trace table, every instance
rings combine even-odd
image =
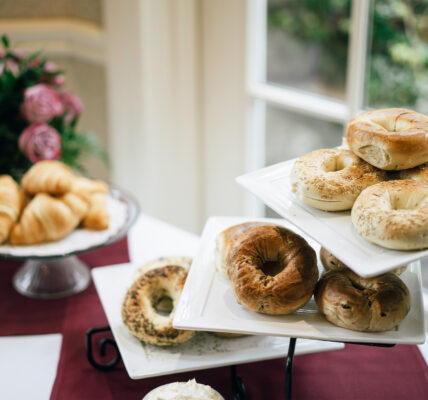
[[[228,367],[219,368],[134,381],[128,377],[121,362],[114,370],[106,372],[95,370],[86,359],[84,338],[88,328],[108,324],[93,284],[85,291],[69,298],[56,300],[40,300],[28,299],[15,292],[11,284],[12,275],[20,264],[16,261],[0,260],[0,336],[17,335],[35,335],[51,333],[62,333],[62,343],[58,366],[50,398],[51,400],[74,399],[84,400],[89,399],[140,399],[155,386],[178,380],[187,380],[195,377],[198,382],[209,384],[230,400],[231,396]],[[403,399],[428,399],[428,368],[417,346],[402,345],[391,348],[383,348],[353,345],[346,345],[345,349],[295,357],[293,375],[293,399]],[[109,246],[86,253],[80,257],[91,267],[131,261],[141,263],[162,255],[192,255],[197,248],[198,240],[196,236],[142,214],[127,238]],[[238,373],[244,380],[250,399],[284,399],[284,382],[285,360],[280,359],[237,366]],[[8,376],[4,369],[1,379],[14,383],[8,386],[17,388],[28,383],[15,373]],[[169,254],[159,254],[157,243],[167,244]],[[14,392],[6,393],[5,400],[18,398]],[[21,349],[18,345],[16,351],[18,356]]]

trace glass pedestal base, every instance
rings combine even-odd
[[[25,262],[14,275],[13,280],[13,286],[18,292],[27,297],[43,299],[54,299],[69,296],[81,292],[87,288],[91,280],[89,268],[79,259],[75,256],[64,257],[45,259],[31,259]]]

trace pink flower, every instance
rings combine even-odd
[[[42,160],[51,160],[59,158],[61,154],[61,137],[55,129],[43,122],[37,122],[27,127],[21,134],[19,138],[19,149],[28,156],[31,162],[35,163]]]
[[[58,93],[61,100],[65,113],[65,116],[64,120],[66,124],[71,123],[74,119],[80,115],[83,109],[83,105],[82,102],[78,96],[70,92],[64,91]]]
[[[7,52],[5,49],[1,49],[0,52],[0,75],[2,75],[5,69],[11,72],[15,77],[19,75],[19,66],[18,62],[23,58],[22,52],[18,51],[9,51],[10,56],[7,56]]]
[[[49,86],[45,84],[37,84],[24,90],[24,100],[21,111],[25,119],[31,123],[34,122],[47,122],[55,116],[61,115],[63,113],[64,109],[58,94]]]

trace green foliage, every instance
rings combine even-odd
[[[387,106],[412,106],[417,108],[421,100],[428,97],[428,78],[426,78],[426,69],[428,65],[428,0],[403,1],[399,0],[373,0],[372,15],[371,38],[369,45],[370,53],[368,58],[366,92],[368,106],[374,107]],[[332,86],[345,80],[350,21],[351,0],[285,0],[283,1],[270,1],[268,11],[268,27],[273,30],[280,29],[306,43],[317,43],[322,49],[319,70],[323,80]]]

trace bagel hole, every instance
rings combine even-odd
[[[274,276],[278,274],[283,270],[285,266],[281,263],[277,261],[267,261],[262,264],[261,269],[262,271],[265,275]]]
[[[391,208],[393,210],[410,210],[417,209],[423,202],[425,198],[424,193],[419,193],[415,192],[411,193],[407,196],[400,192],[401,193],[388,192]]]
[[[323,168],[325,172],[335,172],[340,171],[344,169],[353,163],[353,160],[349,157],[337,156],[329,159],[324,163]]]
[[[358,290],[363,291],[364,291],[364,287],[360,285],[354,281],[351,280],[351,282],[352,286]]]
[[[380,317],[386,317],[386,314],[384,313],[379,314],[382,316]]]
[[[155,294],[152,299],[152,306],[155,311],[159,314],[163,316],[169,316],[171,313],[173,309],[173,302],[172,298],[162,291],[163,292],[157,293]]]
[[[343,309],[351,309],[351,306],[350,306],[346,304],[343,304],[341,305]]]

